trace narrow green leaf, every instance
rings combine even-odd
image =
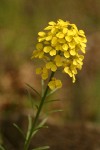
[[[40,130],[42,128],[48,128],[48,126],[43,126],[35,128],[33,132]]]
[[[58,88],[57,88],[53,90],[47,94],[47,98],[49,96],[58,90]]]
[[[48,118],[47,117],[45,118],[40,122],[39,127],[43,126],[47,121]]]
[[[35,89],[30,85],[26,83],[26,85],[30,88],[40,97],[41,97],[41,96],[36,89]]]
[[[34,136],[39,130],[39,129],[47,127],[46,128],[48,127],[43,125],[46,123],[46,122],[48,118],[45,118],[41,121],[43,122],[39,122],[41,123],[34,129],[32,136]]]
[[[19,126],[17,124],[13,123],[13,126],[17,128],[16,129],[20,132],[24,139],[25,139],[25,136],[23,132]]]
[[[30,116],[28,116],[28,127],[26,135],[26,142],[30,134],[32,126],[32,117]]]
[[[57,101],[61,101],[58,99],[54,99],[52,100],[48,100],[44,102],[46,103],[54,102]]]
[[[53,110],[46,113],[49,114],[50,114],[58,112],[62,112],[64,110],[59,110],[61,109],[57,110]]]
[[[31,150],[43,150],[50,149],[50,147],[48,146],[42,146],[44,147],[39,147]]]

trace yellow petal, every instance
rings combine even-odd
[[[57,66],[54,64],[52,64],[51,71],[55,72],[57,70]]]
[[[57,66],[59,67],[63,65],[61,56],[57,55],[54,60]]]
[[[64,39],[58,39],[58,42],[61,43],[65,43],[67,41]]]
[[[62,48],[65,50],[68,50],[68,45],[67,44],[63,44]]]
[[[69,45],[70,48],[73,49],[75,48],[75,44],[77,43],[73,42],[70,42]]]
[[[85,37],[84,32],[83,30],[79,30],[78,34],[81,36]]]
[[[71,24],[72,27],[77,31],[78,31],[78,29],[76,25],[75,24]]]
[[[43,73],[48,73],[48,71],[46,67],[43,68]]]
[[[65,36],[66,41],[71,42],[72,38],[71,36]]]
[[[69,24],[69,22],[67,20],[66,22],[61,19],[58,20],[58,25],[63,26],[65,26]]]
[[[55,35],[59,38],[64,38],[64,34],[61,32],[59,32]]]
[[[43,46],[43,44],[42,43],[38,43],[36,46],[37,51],[38,50],[42,50]]]
[[[77,65],[77,60],[75,58],[73,61],[73,65]]]
[[[57,44],[55,48],[57,50],[62,50],[62,46],[59,44]]]
[[[62,82],[59,80],[54,81],[56,82],[56,88],[61,88],[62,86]]]
[[[70,77],[72,77],[72,73],[69,68],[70,67],[65,67],[64,69],[65,73],[69,74]]]
[[[39,58],[43,58],[44,54],[44,52],[42,50],[39,54]]]
[[[55,82],[54,81],[50,81],[48,84],[49,88],[52,90],[56,89],[55,88]]]
[[[77,55],[76,54],[76,53],[75,49],[71,50],[70,49],[70,54],[73,56]]]
[[[36,70],[36,74],[41,74],[42,72],[42,68],[37,68]]]
[[[67,28],[63,28],[63,32],[65,35],[68,31],[68,29]]]
[[[76,66],[72,65],[71,64],[70,68],[73,74],[77,74]]]
[[[57,37],[53,37],[51,43],[52,45],[56,45],[57,43]]]
[[[67,36],[72,36],[76,34],[72,31],[74,30],[68,30],[67,34],[69,35]]]
[[[75,80],[75,75],[73,74],[72,78],[73,76],[73,83],[75,83],[76,79]]]
[[[41,42],[45,40],[45,38],[41,38],[43,37],[39,38],[38,37],[38,42]]]
[[[83,65],[83,62],[78,59],[77,58],[77,62],[81,65]]]
[[[76,43],[80,43],[80,37],[76,36],[77,37],[73,37],[73,38]]]
[[[82,55],[77,56],[80,58],[78,59],[82,61],[84,58],[84,56]]]
[[[47,24],[51,25],[55,25],[57,24],[53,21],[51,21]]]
[[[47,34],[44,32],[40,32],[37,34],[41,37],[43,37]]]
[[[52,28],[52,26],[48,26],[43,30],[51,30]]]
[[[53,27],[51,30],[52,35],[53,34],[57,34],[55,33],[59,30],[57,28]]]
[[[81,47],[81,50],[84,54],[86,52],[84,47]]]
[[[46,41],[50,41],[52,39],[52,35],[50,35],[45,38]]]
[[[51,57],[52,56],[56,55],[56,50],[51,50],[50,53]]]
[[[49,51],[53,48],[50,46],[45,46],[43,50],[45,53],[51,52]]]
[[[70,55],[68,51],[66,51],[65,50],[64,55],[67,59],[68,57],[69,59]]]
[[[46,68],[49,69],[51,68],[52,64],[52,62],[48,62],[47,64],[46,62]]]
[[[48,74],[43,73],[42,75],[42,79],[45,80],[48,78]]]

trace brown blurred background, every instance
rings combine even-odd
[[[61,100],[60,102],[56,102],[44,109],[44,114],[47,109],[55,109],[60,108],[65,111],[62,113],[58,113],[54,114],[49,117],[48,123],[52,125],[57,126],[63,125],[66,126],[70,123],[71,125],[76,122],[80,124],[81,123],[91,124],[95,127],[99,127],[100,119],[100,58],[100,0],[83,0],[85,1],[77,0],[15,0],[0,0],[0,116],[1,136],[0,140],[3,144],[4,140],[10,149],[14,150],[17,144],[13,145],[14,142],[19,135],[16,133],[9,137],[9,132],[14,130],[12,126],[12,122],[17,122],[24,130],[27,126],[27,115],[31,113],[31,105],[28,96],[27,90],[29,90],[34,100],[37,104],[38,98],[25,84],[26,83],[31,85],[41,92],[40,83],[40,77],[35,75],[36,61],[35,63],[30,59],[32,52],[35,47],[37,37],[37,33],[43,29],[47,25],[48,21],[55,21],[59,19],[67,20],[77,25],[79,29],[83,29],[85,32],[88,39],[87,50],[85,57],[83,69],[79,73],[75,84],[72,83],[71,79],[67,76],[58,72],[58,76],[63,80],[63,88],[54,94],[53,98],[58,96]],[[60,148],[52,148],[52,150],[57,150]],[[61,150],[66,149],[65,147],[59,149]],[[10,141],[7,139],[15,139]],[[75,150],[70,148],[67,150]],[[63,132],[63,126],[61,131]]]

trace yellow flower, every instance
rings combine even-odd
[[[65,67],[64,69],[65,73],[67,73],[71,78],[73,75],[73,74],[69,67]]]
[[[38,43],[36,46],[37,51],[38,50],[42,50],[43,48],[43,44],[42,43]]]
[[[56,50],[54,48],[53,50],[51,46],[47,46],[45,47],[44,47],[43,51],[46,53],[48,53],[52,56],[56,55]]]
[[[64,51],[68,50],[68,45],[67,44],[63,44],[62,46],[63,50],[66,50]]]
[[[44,32],[40,32],[37,34],[41,37],[43,37],[47,34]]]
[[[55,35],[59,38],[64,38],[64,34],[61,32],[59,32]]]
[[[62,85],[61,81],[56,79],[57,78],[52,78],[52,79],[48,84],[49,88],[52,90],[59,88],[63,87],[62,86]]]
[[[57,41],[57,37],[53,37],[51,41],[52,46],[53,45],[56,45],[58,40]]]
[[[34,49],[33,54],[31,58],[39,58],[40,59],[44,57],[44,52],[41,50],[35,50]]]
[[[76,54],[76,53],[75,49],[71,49],[70,51],[70,55],[75,56]]]
[[[70,56],[69,52],[68,51],[66,52],[65,50],[64,54],[65,58],[69,58]]]
[[[77,26],[75,24],[71,24],[70,22],[59,19],[57,22],[51,21],[49,22],[47,28],[46,26],[42,32],[41,30],[38,34],[38,38],[37,39],[38,41],[36,45],[36,49],[33,52],[32,57],[33,59],[37,58],[41,59],[44,63],[43,64],[43,68],[41,69],[37,69],[36,73],[41,74],[42,79],[47,79],[49,74],[48,74],[50,70],[54,72],[56,72],[59,67],[62,71],[63,72],[67,74],[71,77],[73,82],[75,82],[75,77],[78,71],[79,68],[79,71],[82,67],[83,63],[84,55],[86,51],[86,46],[87,40],[85,34],[83,30],[78,30]],[[60,82],[61,81],[53,79],[49,84],[49,86],[52,89],[56,88],[58,82],[59,84]]]
[[[47,64],[46,62],[46,67],[47,69],[51,69],[51,71],[55,72],[57,70],[57,66],[52,62],[48,62]]]
[[[51,46],[45,46],[43,50],[45,53],[49,53],[52,48]]]
[[[55,59],[54,60],[56,64],[57,67],[59,67],[63,65],[62,58],[60,55],[56,55]]]
[[[36,74],[41,74],[42,79],[45,80],[48,78],[48,69],[47,71],[46,67],[42,68],[37,68],[36,70]]]
[[[36,70],[36,74],[41,74],[42,72],[42,68],[37,68]]]

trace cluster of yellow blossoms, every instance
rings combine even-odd
[[[43,60],[44,62],[44,64],[42,68],[37,68],[36,72],[37,74],[41,74],[42,79],[45,80],[48,78],[49,74],[50,71],[55,72],[57,71],[57,69],[61,68],[62,72],[63,72],[69,75],[73,80],[74,83],[75,81],[75,76],[77,73],[77,69],[81,69],[83,64],[83,60],[84,58],[83,53],[85,53],[86,44],[87,40],[83,30],[78,30],[78,29],[75,24],[72,24],[67,21],[64,21],[60,19],[56,22],[58,23],[52,21],[48,23],[49,25],[42,31],[38,33],[38,42],[36,46],[36,50],[33,51],[32,59],[33,58],[38,58]],[[52,78],[52,79],[48,84],[48,85],[52,90],[56,88],[60,88],[62,85],[61,81],[56,79],[57,78]]]

